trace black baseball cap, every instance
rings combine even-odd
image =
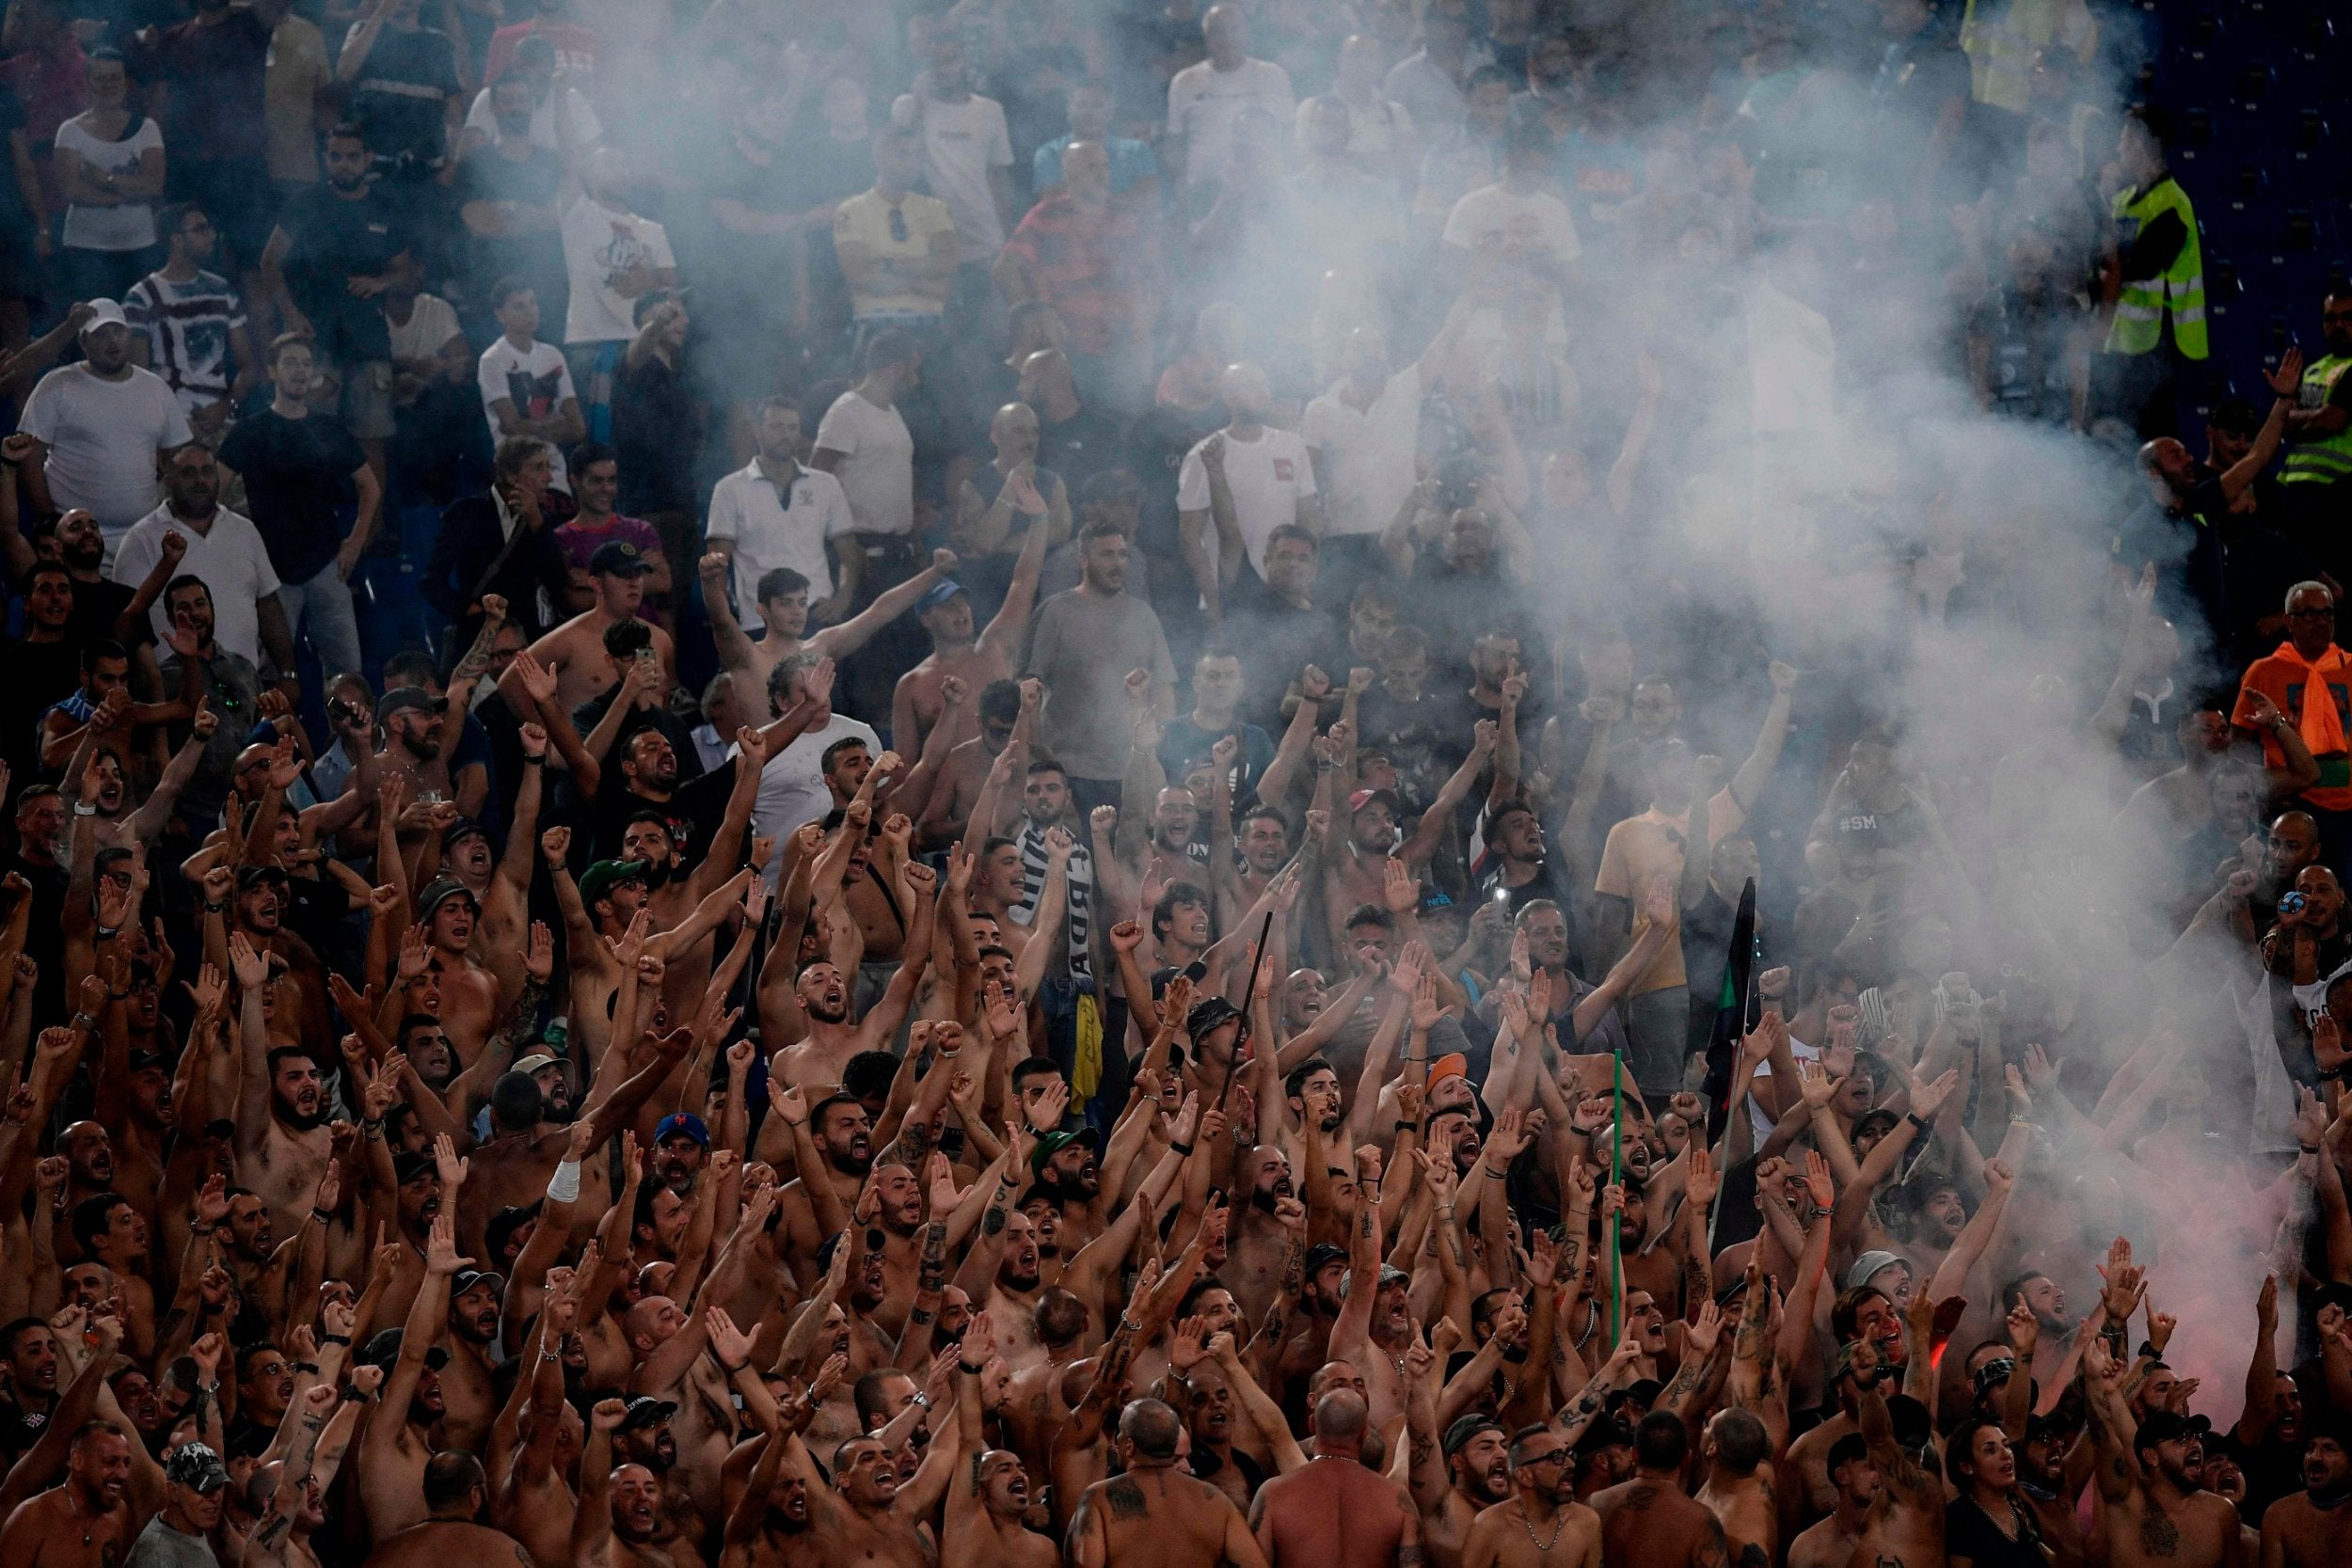
[[[590,574],[632,577],[647,574],[654,568],[635,545],[627,541],[610,541],[597,546],[591,556],[589,565]]]

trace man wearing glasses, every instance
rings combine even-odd
[[[262,368],[251,347],[244,304],[224,277],[204,269],[218,249],[216,230],[206,211],[192,202],[167,206],[161,214],[169,252],[165,265],[132,287],[121,300],[125,320],[133,328],[132,361],[159,374],[177,396],[198,441],[217,450],[232,418],[234,399],[260,379]]]

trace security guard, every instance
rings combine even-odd
[[[2347,501],[2352,501],[2352,288],[2332,290],[2323,300],[2321,320],[2328,355],[2310,363],[2303,372],[2296,407],[2287,415],[2286,436],[2293,444],[2285,461],[2280,482],[2298,537],[2308,541],[2334,540],[2342,534]]]
[[[2204,284],[2197,225],[2192,204],[2165,165],[2162,133],[2146,109],[2135,109],[2124,119],[2117,153],[2127,185],[2113,198],[2113,222],[2105,269],[2106,295],[2113,313],[2105,347],[2118,384],[2120,404],[2134,416],[2143,439],[2173,434],[2175,393],[2181,361],[2201,365],[2208,356]]]

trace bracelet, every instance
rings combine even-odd
[[[1142,1330],[1142,1324],[1130,1318],[1122,1315],[1120,1321],[1120,1327],[1133,1333],[1140,1334]]]
[[[347,1384],[340,1389],[338,1403],[365,1402],[369,1396],[356,1385]]]
[[[320,1366],[314,1362],[298,1362],[294,1365],[294,1371],[315,1374],[320,1371]]]
[[[1393,1132],[1416,1131],[1419,1123],[1409,1120],[1399,1119],[1393,1123]]]
[[[977,1366],[963,1362],[960,1359],[958,1365],[959,1371],[967,1375],[977,1376],[982,1375],[985,1370],[984,1364]]]
[[[202,1395],[209,1396],[216,1395],[219,1386],[216,1378],[211,1383],[198,1383],[197,1387],[197,1392]]]
[[[2151,1341],[2143,1339],[2136,1353],[2136,1357],[2160,1361],[2163,1353]]]
[[[1507,1172],[1495,1170],[1488,1168],[1485,1170],[1486,1179],[1496,1180],[1507,1180]]]
[[[558,1362],[562,1360],[562,1350],[548,1351],[543,1347],[539,1354],[539,1359],[541,1363]]]
[[[1809,1208],[1806,1217],[1808,1221],[1831,1215],[1835,1212],[1834,1206],[1825,1207],[1817,1205]]]
[[[1915,1112],[1907,1112],[1905,1119],[1911,1123],[1915,1128],[1924,1132],[1929,1129],[1930,1123],[1921,1117]]]
[[[349,1346],[352,1342],[351,1337],[343,1335],[327,1334],[321,1336],[321,1343]]]
[[[72,809],[72,815],[77,817],[94,817],[99,814],[95,805],[85,801],[76,801]]]
[[[2298,1143],[2298,1148],[2301,1153],[2306,1154],[2315,1155],[2320,1151],[2319,1145]]]
[[[363,1123],[362,1130],[364,1137],[372,1141],[383,1141],[385,1133],[382,1122],[378,1120],[373,1122]]]
[[[1191,1143],[1180,1143],[1170,1140],[1169,1148],[1183,1156],[1191,1156],[1195,1151],[1195,1145]]]
[[[544,754],[534,756],[526,754],[521,760],[524,766],[544,766],[546,759]]]
[[[332,1222],[333,1216],[331,1212],[313,1206],[310,1211],[310,1217],[324,1224]],[[349,1343],[348,1338],[342,1342]]]
[[[222,913],[227,908],[226,901],[216,902],[207,900],[203,905],[204,911],[213,914]]]
[[[72,1025],[76,1030],[84,1032],[93,1032],[97,1027],[98,1021],[93,1015],[86,1011],[76,1011],[72,1020]]]
[[[121,927],[108,927],[101,925],[94,927],[94,933],[97,940],[103,941],[110,941],[116,939],[119,934]]]
[[[927,1394],[919,1390],[911,1397],[911,1403],[929,1412],[933,1408],[932,1402]]]

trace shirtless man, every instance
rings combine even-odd
[[[1338,1568],[1416,1568],[1423,1560],[1419,1513],[1406,1487],[1364,1465],[1361,1453],[1370,1412],[1364,1398],[1351,1388],[1333,1385],[1318,1401],[1311,1415],[1316,1455],[1302,1468],[1271,1479],[1257,1490],[1248,1516],[1258,1545],[1270,1565],[1331,1564]]]
[[[2343,1506],[2352,1496],[2352,1435],[2340,1427],[2310,1433],[2301,1467],[2307,1490],[2274,1501],[2263,1514],[2260,1568],[2334,1568],[2352,1560],[2352,1512]]]
[[[1415,1338],[1408,1298],[1411,1278],[1405,1271],[1384,1264],[1377,1206],[1369,1202],[1359,1204],[1357,1221],[1350,1228],[1350,1261],[1346,1296],[1329,1338],[1328,1358],[1347,1361],[1366,1371],[1374,1425],[1383,1431],[1405,1411],[1407,1391],[1397,1365]]]
[[[845,621],[808,634],[809,587],[806,578],[784,568],[764,574],[755,587],[764,634],[755,641],[735,616],[726,586],[732,570],[730,554],[715,551],[702,557],[698,564],[717,654],[723,669],[757,690],[767,690],[770,675],[783,660],[803,652],[842,662],[865,645],[884,626],[919,602],[928,603],[941,584],[957,593],[951,578],[959,561],[952,549],[934,549],[930,565],[880,594],[867,608]]]
[[[266,1205],[277,1228],[290,1236],[300,1227],[331,1155],[332,1141],[318,1060],[302,1046],[272,1046],[262,998],[270,978],[270,958],[237,932],[228,939],[230,966],[239,989],[239,1025],[243,1068],[238,1103],[236,1147],[240,1178]]]
[[[438,979],[441,1006],[439,1016],[462,1068],[470,1067],[479,1056],[515,997],[506,984],[471,952],[480,921],[480,905],[474,895],[454,878],[442,877],[427,884],[418,895],[414,919],[424,927],[430,968]],[[518,993],[521,976],[517,973],[514,986]]]
[[[598,546],[591,557],[585,584],[594,597],[588,608],[554,627],[526,648],[531,657],[557,676],[556,704],[568,715],[610,687],[614,672],[603,637],[609,628],[639,618],[646,577],[654,565],[627,542],[612,541]],[[649,626],[653,640],[651,651],[666,678],[663,689],[675,683],[675,655],[673,640],[658,626]],[[512,682],[519,689],[521,673],[512,664],[501,678],[501,688]]]
[[[437,1454],[431,1434],[442,1413],[439,1371],[448,1355],[437,1343],[446,1329],[452,1277],[474,1261],[457,1255],[453,1214],[439,1212],[431,1221],[425,1250],[423,1279],[400,1330],[381,1333],[369,1342],[367,1359],[380,1365],[388,1354],[393,1357],[384,1383],[382,1400],[369,1412],[360,1440],[359,1491],[371,1530],[383,1543],[371,1561],[384,1560],[397,1532],[410,1534],[426,1520],[471,1519],[486,1499],[487,1481],[473,1459],[471,1488],[480,1493],[462,1513],[450,1513],[434,1501],[433,1467],[451,1455]],[[458,1478],[443,1477],[442,1504],[463,1497],[464,1492],[453,1492]],[[421,1565],[435,1560],[421,1555],[398,1560]]]
[[[2239,1522],[2233,1506],[2204,1489],[2190,1461],[2198,1441],[2184,1417],[2166,1409],[2152,1412],[2135,1427],[2119,1384],[2122,1370],[2101,1338],[2085,1342],[2083,1367],[2090,1430],[2096,1453],[2093,1476],[2107,1511],[2106,1537],[2112,1568],[2218,1568],[2233,1560]]]
[[[852,1022],[850,982],[831,960],[820,958],[804,966],[795,979],[792,995],[807,1022],[807,1034],[772,1055],[770,1071],[786,1085],[822,1093],[840,1085],[850,1059],[862,1052],[886,1049],[906,1016],[928,964],[929,942],[913,950],[864,1018]],[[924,894],[925,908],[913,912],[910,928],[928,931],[930,896]]]
[[[833,1485],[827,1488],[801,1437],[793,1435],[782,1463],[788,1474],[799,1477],[808,1500],[808,1562],[834,1565],[859,1562],[869,1568],[932,1568],[939,1549],[929,1522],[960,1462],[961,1443],[951,1432],[934,1440],[912,1479],[902,1483],[889,1449],[874,1436],[852,1436],[833,1451]]]
[[[1867,1442],[1857,1430],[1841,1435],[1827,1452],[1827,1469],[1836,1499],[1835,1511],[1799,1534],[1790,1544],[1787,1568],[1847,1568],[1860,1542],[1881,1485],[1877,1470],[1869,1458]]]
[[[995,1343],[990,1314],[975,1313],[959,1343],[956,1414],[960,1444],[966,1457],[947,1489],[942,1568],[1057,1568],[1059,1558],[1050,1538],[1029,1531],[1023,1522],[1029,1499],[1027,1477],[1021,1458],[1009,1450],[986,1447],[982,1377]]]
[[[1802,1505],[1803,1514],[1784,1514],[1784,1527],[1793,1528],[1802,1520],[1820,1520],[1843,1506],[1841,1489],[1832,1476],[1830,1455],[1847,1437],[1858,1435],[1860,1400],[1867,1394],[1878,1390],[1890,1374],[1875,1340],[1862,1339],[1839,1346],[1830,1364],[1831,1386],[1839,1406],[1827,1419],[1798,1437],[1788,1448],[1787,1460],[1795,1469],[1796,1497],[1786,1500]],[[1868,1489],[1874,1497],[1879,1489],[1878,1477],[1872,1472]]]
[[[107,1420],[93,1418],[73,1433],[64,1481],[17,1505],[0,1530],[0,1560],[14,1568],[119,1568],[153,1510],[141,1508],[131,1498],[131,1438],[124,1428]]]
[[[1010,676],[1034,605],[1046,546],[1043,530],[1031,529],[1025,537],[1007,594],[992,621],[975,636],[975,619],[969,594],[952,583],[925,595],[918,608],[919,623],[931,639],[932,651],[896,683],[890,736],[892,746],[910,756],[920,752],[946,707],[942,683],[953,675],[974,692]],[[957,745],[968,740],[968,734],[950,736]]]
[[[1220,1491],[1177,1469],[1177,1449],[1182,1424],[1175,1411],[1158,1400],[1145,1399],[1131,1402],[1120,1414],[1115,1448],[1124,1472],[1087,1487],[1073,1512],[1065,1544],[1065,1558],[1078,1568],[1268,1568],[1265,1557],[1241,1513]]]
[[[447,1451],[434,1454],[410,1490],[421,1492],[421,1500],[412,1511],[423,1513],[421,1520],[389,1534],[376,1531],[376,1544],[362,1568],[532,1568],[532,1560],[512,1535],[471,1522],[480,1516],[487,1497],[487,1481],[479,1460],[472,1453]]]
[[[738,869],[692,905],[691,914],[674,927],[660,928],[653,913],[643,862],[599,861],[586,867],[576,884],[564,863],[572,830],[559,826],[542,833],[542,847],[564,922],[570,976],[573,1028],[584,1037],[592,1069],[599,1063],[618,1024],[611,1015],[627,970],[634,969],[642,984],[662,986],[669,963],[684,958],[731,916],[753,878],[749,869]]]
[[[1556,1427],[1540,1425],[1525,1428],[1512,1439],[1508,1450],[1509,1476],[1517,1496],[1484,1509],[1475,1518],[1463,1546],[1462,1568],[1600,1568],[1602,1531],[1597,1513],[1574,1498],[1575,1458],[1571,1443]]]
[[[1768,1568],[1777,1556],[1778,1536],[1772,1478],[1766,1462],[1772,1443],[1764,1422],[1750,1410],[1735,1407],[1718,1411],[1708,1422],[1701,1450],[1708,1469],[1696,1499],[1711,1512],[1724,1530],[1730,1562],[1737,1568]]]
[[[1482,1513],[1512,1498],[1514,1483],[1509,1463],[1510,1440],[1504,1427],[1478,1411],[1456,1418],[1442,1435],[1442,1458],[1438,1434],[1428,1429],[1435,1417],[1435,1400],[1416,1397],[1408,1412],[1407,1443],[1410,1454],[1410,1484],[1421,1517],[1423,1542],[1430,1560],[1440,1568],[1458,1568],[1472,1526]]]
[[[1613,1568],[1724,1568],[1727,1557],[1724,1532],[1714,1514],[1681,1490],[1681,1473],[1690,1442],[1681,1417],[1665,1410],[1654,1410],[1644,1418],[1636,1431],[1636,1477],[1593,1495],[1592,1506],[1600,1518],[1603,1554]]]
[[[248,1533],[241,1568],[320,1568],[319,1555],[310,1541],[325,1521],[324,1498],[355,1435],[367,1399],[381,1385],[382,1371],[365,1365],[351,1370],[358,1399],[342,1402],[334,1386],[323,1382],[307,1389],[289,1453],[256,1470],[247,1496],[257,1500],[257,1515]]]
[[[918,846],[927,849],[941,847],[961,839],[994,769],[1001,765],[1009,781],[1013,761],[1007,759],[1007,749],[1016,737],[1033,734],[1037,718],[1027,691],[1037,689],[1037,703],[1042,704],[1042,684],[1031,681],[1017,685],[1008,677],[997,677],[977,688],[977,733],[953,745],[925,802],[918,826]]]
[[[571,1568],[700,1568],[705,1559],[691,1535],[660,1540],[662,1516],[660,1482],[650,1468],[638,1463],[613,1464],[613,1435],[629,1415],[629,1404],[616,1398],[599,1401],[591,1413],[590,1433],[580,1463],[580,1497],[571,1534]]]

